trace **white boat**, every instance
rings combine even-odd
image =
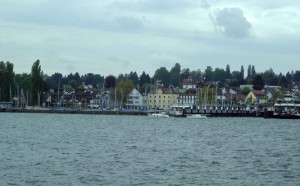
[[[174,105],[170,107],[169,112],[168,112],[170,116],[175,117],[184,117],[184,115],[183,110],[188,109],[192,108],[190,107],[192,106],[189,106],[185,105],[187,106],[179,105]]]
[[[188,118],[195,119],[206,119],[207,117],[207,116],[199,114],[191,114],[193,115],[189,115],[185,116]]]
[[[298,97],[289,94],[285,94],[283,99],[277,99],[274,105],[275,110],[274,113],[274,117],[276,118],[280,118],[285,119],[283,118],[290,119],[300,119],[300,101]]]
[[[163,118],[167,118],[170,116],[164,112],[160,113],[151,113],[147,115],[150,117],[156,117]]]

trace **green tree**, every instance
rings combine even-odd
[[[161,80],[164,85],[166,86],[170,84],[170,74],[168,70],[164,67],[161,67],[155,71],[153,78],[154,81]]]
[[[114,88],[115,88],[116,84],[116,80],[115,76],[111,75],[110,75],[106,77],[105,80],[105,88],[109,89]]]
[[[41,69],[40,61],[38,59],[37,61],[33,63],[31,71],[31,81],[32,83],[31,92],[33,104],[39,104],[38,101],[38,97],[41,96],[41,92],[42,93],[44,89],[43,72]],[[38,95],[39,93],[40,95]]]
[[[241,73],[240,77],[241,79],[239,80],[244,81],[244,66],[242,64],[241,69],[240,73]]]
[[[170,84],[174,86],[174,87],[178,87],[180,84],[180,77],[181,67],[179,63],[176,63],[174,67],[170,70]]]
[[[281,76],[280,80],[279,81],[279,86],[281,86],[283,88],[288,88],[288,82],[285,76]]]
[[[191,71],[189,77],[194,80],[201,80],[202,78],[202,73],[200,69],[196,70]]]
[[[89,74],[85,74],[82,79],[83,79],[84,84],[87,85],[93,85],[91,86],[95,87],[97,83],[96,83],[95,79],[95,75],[92,73],[87,73]]]
[[[205,80],[206,82],[214,80],[213,79],[213,70],[211,66],[207,66],[207,67],[204,74]]]
[[[122,80],[116,84],[116,91],[114,92],[112,92],[112,96],[114,97],[115,92],[117,93],[116,97],[117,97],[118,102],[123,104],[122,107],[124,106],[124,105],[127,101],[128,96],[131,91],[133,90],[134,86],[133,82],[132,81],[127,79],[128,80]]]
[[[146,92],[150,91],[151,87],[151,79],[148,73],[147,75],[143,70],[143,72],[139,78],[139,86],[142,92]]]
[[[224,69],[216,68],[213,74],[213,80],[215,81],[219,81],[223,83],[225,82],[226,72],[225,73]]]
[[[226,77],[227,79],[231,79],[232,78],[230,68],[230,67],[227,63],[226,70]]]
[[[130,72],[129,77],[128,75],[128,79],[132,81],[134,85],[136,85],[137,86],[139,82],[139,78],[136,72]]]
[[[191,77],[190,76],[190,69],[188,68],[184,69],[183,68],[180,74],[180,82],[184,81],[182,80],[184,79],[193,78]]]
[[[251,72],[251,76],[254,77],[256,76],[256,72],[255,67],[256,66],[252,65]]]
[[[30,91],[32,86],[31,81],[31,75],[27,73],[24,73],[20,74],[16,74],[15,77],[15,81],[16,85],[18,85],[20,89],[23,89],[25,91]]]
[[[14,93],[15,88],[14,90],[15,85],[14,78],[15,75],[13,70],[14,66],[12,63],[8,62],[5,63],[1,61],[0,64],[0,101],[11,101],[11,98]]]
[[[207,105],[215,104],[215,102],[216,88],[214,87],[210,87],[204,86],[206,87],[199,88],[198,96],[198,100],[199,104],[204,106]]]
[[[266,81],[264,82],[268,85],[276,86],[278,83],[277,77],[275,73],[274,73],[272,68],[269,68],[271,69],[265,71],[262,75],[262,78]]]
[[[298,83],[300,83],[300,70],[298,70],[294,73],[293,77],[294,81]]]
[[[249,65],[247,71],[247,79],[251,79],[252,77],[251,65]]]
[[[5,92],[4,88],[5,90],[5,64],[2,60],[0,63],[0,101],[5,101],[4,96]]]
[[[253,82],[253,89],[256,90],[262,90],[264,87],[265,83],[261,75],[256,75]]]
[[[74,89],[75,89],[79,86],[78,85],[76,80],[70,80],[68,83],[68,85]]]
[[[247,96],[251,91],[252,90],[248,87],[246,87],[242,89],[241,92],[243,94]]]

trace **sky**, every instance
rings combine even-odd
[[[300,70],[300,0],[163,0],[62,0],[0,0],[0,61],[8,61],[14,64],[15,73],[30,73],[32,64],[39,59],[44,73],[50,75],[56,72],[66,75],[77,72],[81,75],[88,73],[100,74],[106,76],[124,74],[136,71],[139,75],[144,71],[152,76],[158,68],[165,67],[169,70],[177,63],[181,64],[181,69],[188,68],[192,70],[205,70],[207,66],[226,69],[226,64],[230,65],[231,71],[240,70],[242,65],[247,69],[249,65],[254,65],[257,72],[263,72],[271,68],[277,73]]]

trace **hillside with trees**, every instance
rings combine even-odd
[[[136,88],[144,93],[149,92],[151,88],[158,82],[165,87],[171,86],[176,87],[181,87],[183,79],[190,79],[197,80],[200,86],[237,87],[244,84],[248,84],[253,85],[253,89],[260,90],[266,85],[275,86],[281,86],[282,91],[292,91],[300,85],[300,70],[292,71],[285,74],[280,73],[276,74],[271,67],[263,72],[256,72],[254,65],[249,65],[246,70],[242,65],[239,71],[231,71],[229,64],[224,69],[219,67],[214,69],[210,66],[205,67],[205,69],[196,69],[182,68],[180,64],[176,63],[170,70],[165,67],[158,67],[152,77],[145,70],[139,75],[135,70],[128,73],[116,75],[109,75],[105,77],[99,74],[88,73],[81,75],[77,72],[64,75],[58,72],[48,75],[43,73],[41,62],[38,60],[33,63],[30,73],[15,74],[13,63],[0,61],[0,101],[9,101],[20,97],[20,90],[27,94],[31,105],[36,105],[39,96],[51,89],[55,91],[59,90],[63,90],[71,92],[83,86],[89,85],[97,90],[110,90],[117,89],[117,96],[119,100],[125,101],[126,96],[132,88]],[[246,92],[250,90],[241,90]]]

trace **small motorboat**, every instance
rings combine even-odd
[[[160,113],[151,113],[147,115],[150,117],[156,117],[163,118],[167,118],[170,116],[164,112]]]
[[[195,119],[205,119],[208,117],[206,115],[196,114],[193,114],[185,116],[188,118]]]

